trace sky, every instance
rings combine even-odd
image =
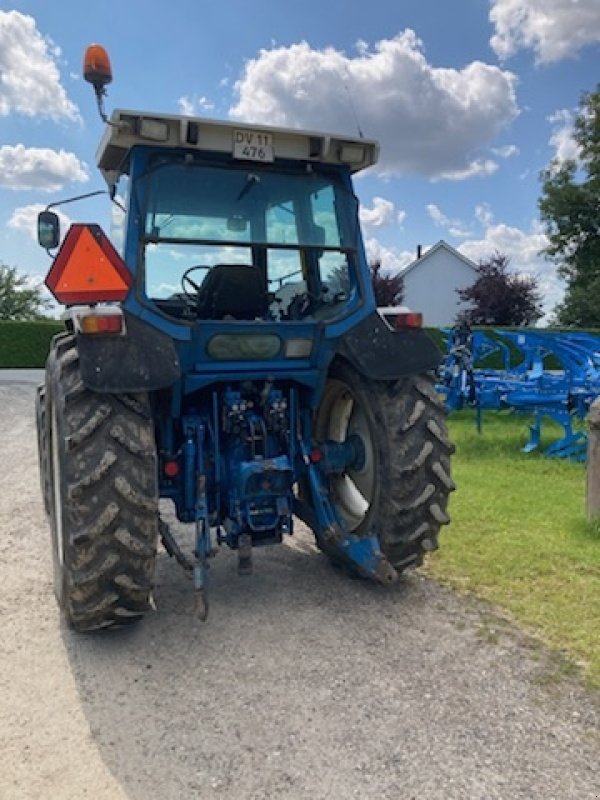
[[[367,253],[392,273],[412,262],[419,244],[424,250],[443,239],[477,263],[498,251],[510,257],[513,271],[537,276],[547,317],[564,292],[553,264],[539,255],[547,242],[538,211],[541,169],[578,155],[571,128],[583,91],[594,91],[600,79],[600,0],[370,0],[369,4],[339,0],[305,0],[296,4],[254,0],[202,3],[197,0],[174,0],[159,6],[145,0],[105,0],[101,3],[33,0],[0,5],[0,261],[40,282],[51,263],[34,239],[37,211],[57,200],[104,188],[94,157],[103,129],[91,87],[80,76],[85,46],[96,41],[108,48],[114,80],[108,88],[107,109],[122,108],[287,126],[378,139],[381,147],[380,162],[355,180]],[[110,202],[102,197],[63,207],[64,221],[96,222],[110,228]]]

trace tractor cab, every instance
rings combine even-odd
[[[136,279],[136,301],[160,314],[192,325],[205,320],[275,322],[335,320],[372,301],[371,288],[362,281],[364,256],[358,222],[357,201],[352,190],[350,174],[376,163],[377,143],[312,133],[158,114],[151,117],[138,112],[114,111],[98,153],[98,165],[111,189],[127,207],[111,237],[122,242],[122,255]]]

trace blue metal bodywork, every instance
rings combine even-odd
[[[340,338],[376,310],[366,257],[357,222],[353,250],[354,268],[347,302],[330,319],[274,320],[175,319],[145,296],[142,253],[145,184],[137,179],[148,172],[152,147],[133,147],[128,167],[131,188],[123,251],[124,260],[135,277],[134,288],[123,304],[125,311],[156,328],[174,341],[181,373],[176,382],[153,395],[161,497],[173,500],[180,521],[196,524],[196,561],[193,571],[196,589],[203,593],[207,577],[207,561],[213,551],[213,541],[247,553],[248,546],[279,542],[285,534],[293,534],[293,512],[300,513],[296,487],[302,484],[308,493],[309,520],[319,541],[355,565],[364,574],[387,583],[395,578],[395,572],[381,553],[376,535],[360,539],[348,532],[329,495],[328,474],[343,471],[362,457],[360,443],[324,443],[315,457],[311,421],[322,395],[327,373]],[[279,338],[279,353],[263,360],[213,358],[209,353],[211,340],[224,333],[250,337],[262,334]],[[354,199],[349,168],[328,165],[349,196]],[[312,343],[310,353],[285,357],[288,346],[299,340]],[[169,151],[169,158],[181,157],[183,152]],[[299,170],[299,166],[286,164],[279,167]]]

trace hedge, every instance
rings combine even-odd
[[[64,323],[54,320],[28,322],[0,321],[0,368],[43,368],[46,360],[52,338],[55,334],[64,330]]]

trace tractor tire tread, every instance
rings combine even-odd
[[[50,479],[50,454],[47,427],[46,387],[43,384],[37,387],[36,398],[36,421],[40,486],[42,495],[45,514],[49,517],[52,512],[52,500],[51,495],[52,489]]]
[[[139,620],[150,606],[158,535],[158,495],[153,423],[147,395],[99,394],[86,389],[81,380],[75,337],[67,335],[55,342],[48,364],[47,384],[60,421],[57,426],[61,434],[59,448],[60,475],[54,477],[60,481],[62,501],[63,561],[55,566],[60,572],[56,583],[62,613],[68,625],[79,632],[125,625]]]
[[[437,549],[439,529],[450,521],[447,513],[448,497],[455,487],[451,477],[450,457],[455,449],[448,437],[446,426],[446,413],[443,403],[435,390],[434,374],[425,373],[392,381],[373,381],[358,373],[347,363],[339,361],[331,367],[329,377],[346,385],[369,417],[374,449],[377,453],[375,494],[365,518],[352,532],[358,536],[378,535],[382,552],[399,573],[422,563],[424,553]],[[335,562],[344,561],[337,550],[321,542],[321,549]],[[326,427],[326,422],[317,416],[319,433]],[[325,403],[321,414],[330,414],[330,407]]]
[[[422,563],[423,552],[438,549],[437,537],[441,526],[449,523],[450,519],[447,513],[448,495],[456,488],[450,476],[450,455],[455,450],[447,435],[444,406],[436,392],[432,375],[424,374],[396,381],[388,393],[380,392],[382,409],[390,442],[390,483],[388,491],[389,502],[382,504],[378,522],[383,552],[398,571]]]

